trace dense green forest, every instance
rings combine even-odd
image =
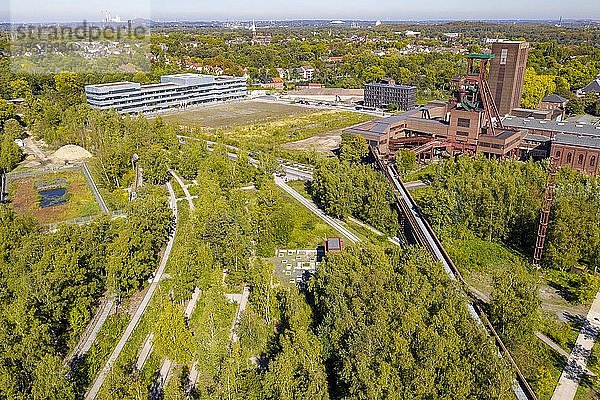
[[[65,380],[66,373],[62,360],[74,345],[91,317],[96,301],[106,292],[121,296],[141,288],[156,267],[158,253],[170,229],[171,213],[162,190],[149,188],[141,191],[139,196],[130,206],[127,219],[111,221],[105,218],[100,218],[86,226],[65,226],[53,233],[43,230],[28,218],[17,216],[8,206],[0,205],[0,276],[1,300],[0,309],[3,349],[0,355],[1,382],[0,395],[4,398],[70,399],[74,397],[72,383]]]
[[[481,238],[491,241],[510,243],[531,253],[536,236],[541,202],[545,187],[547,165],[533,162],[525,163],[513,161],[503,162],[481,158],[460,157],[456,160],[451,160],[437,164],[426,174],[425,179],[432,183],[420,197],[421,209],[441,234],[450,237],[465,237],[472,233]],[[578,266],[594,271],[600,259],[599,201],[600,185],[598,178],[586,176],[568,169],[561,169],[558,178],[551,218],[544,267],[565,270]]]
[[[308,186],[309,192],[317,204],[330,215],[340,218],[352,216],[369,223],[394,237],[397,226],[397,215],[392,208],[394,200],[393,192],[383,175],[376,172],[368,165],[361,162],[367,157],[367,145],[364,139],[348,134],[343,134],[339,157],[331,158],[318,158],[314,170],[314,178]]]
[[[341,254],[328,256],[306,290],[281,285],[274,276],[273,265],[260,259],[272,255],[273,246],[289,245],[296,224],[294,216],[270,177],[259,181],[256,193],[239,190],[242,180],[232,185],[221,178],[222,172],[208,165],[220,165],[227,160],[224,153],[214,152],[204,159],[196,177],[199,183],[197,208],[182,219],[178,239],[168,271],[172,279],[164,283],[156,303],[159,321],[147,323],[146,332],[158,332],[170,341],[156,340],[156,363],[140,372],[132,371],[137,348],[119,362],[110,377],[104,398],[137,398],[145,395],[154,378],[150,372],[164,356],[188,366],[194,360],[201,376],[192,397],[203,399],[295,399],[387,398],[393,396],[404,398],[448,397],[470,399],[502,399],[511,397],[512,373],[482,329],[474,323],[466,308],[465,297],[439,266],[420,249],[388,250],[369,244],[349,248]],[[231,305],[224,301],[223,290],[236,288],[242,281],[251,286],[250,302],[238,330],[239,342],[230,344]],[[188,324],[184,323],[183,306],[196,286],[202,289],[201,301]],[[164,390],[172,398],[184,398],[186,373],[184,367]],[[222,286],[222,269],[227,269],[227,288]]]
[[[511,376],[503,360],[497,357],[496,349],[468,314],[464,298],[438,265],[434,264],[423,250],[396,251],[385,254],[380,250],[352,248],[341,255],[328,257],[311,285],[311,292],[315,299],[317,332],[323,343],[324,354],[328,370],[333,398],[422,398],[507,399],[513,396],[510,388]]]

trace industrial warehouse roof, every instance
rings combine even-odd
[[[510,116],[503,119],[503,125],[508,127],[519,128],[543,130],[564,133],[568,133],[574,135],[578,135],[600,137],[600,126],[582,123],[563,122],[551,120],[543,120],[528,118],[523,118]]]
[[[557,134],[554,140],[556,144],[568,145],[580,147],[586,147],[591,148],[600,149],[600,136],[596,137],[586,136],[579,136],[571,134]]]
[[[388,117],[358,125],[345,130],[346,132],[355,133],[377,135],[383,135],[388,133],[389,128],[403,121],[410,119],[421,119],[412,116],[420,113],[425,110],[438,106],[437,104],[431,104],[426,106],[425,106],[398,114],[393,115]],[[429,122],[440,122],[435,120],[426,120]]]
[[[551,141],[551,139],[549,137],[541,135],[531,134],[527,134],[524,138],[524,140],[529,141],[538,142],[542,142],[542,143]]]

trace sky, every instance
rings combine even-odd
[[[210,0],[14,0],[0,0],[0,20],[16,22],[54,22],[101,21],[108,12],[113,18],[117,15],[123,20],[138,18],[147,18],[159,21],[184,21],[237,20],[336,19],[389,20],[424,20],[455,19],[459,20],[498,19],[557,19],[561,17],[568,19],[591,19],[600,20],[600,0],[502,0],[498,1],[480,0],[425,0],[303,0],[299,1],[271,0]]]

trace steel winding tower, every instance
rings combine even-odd
[[[484,110],[487,120],[488,134],[495,135],[496,128],[501,130],[506,128],[502,124],[501,117],[497,106],[489,86],[488,80],[490,60],[495,58],[495,54],[469,54],[467,57],[467,75],[458,81],[457,100],[465,110],[474,110],[480,107]],[[478,65],[475,63],[475,59],[479,61]]]

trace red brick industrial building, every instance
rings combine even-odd
[[[433,157],[439,153],[455,154],[460,153],[473,154],[480,152],[490,157],[507,158],[544,158],[553,155],[561,166],[568,166],[589,174],[598,174],[600,170],[598,166],[600,158],[600,127],[577,123],[562,122],[564,99],[553,96],[546,97],[537,111],[518,108],[521,97],[523,78],[527,58],[528,44],[523,42],[500,42],[493,45],[491,54],[473,54],[468,56],[467,74],[454,80],[455,97],[448,102],[434,101],[425,106],[404,113],[354,126],[345,131],[364,137],[383,154],[393,156],[394,152],[402,148],[409,148],[417,154],[419,160]]]

